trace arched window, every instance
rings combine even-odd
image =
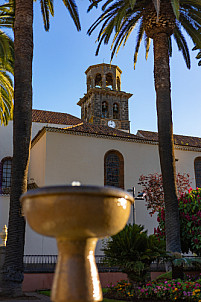
[[[92,84],[91,77],[88,77],[87,80],[87,90],[89,90],[92,86]]]
[[[118,151],[114,150],[110,150],[105,154],[104,161],[104,185],[118,187],[124,189],[124,160],[122,154]]]
[[[1,162],[1,177],[0,182],[1,192],[4,193],[9,193],[11,185],[11,176],[12,158],[10,157],[5,157],[7,158],[3,158]]]
[[[114,103],[113,106],[113,119],[119,119],[119,105],[116,103]]]
[[[101,74],[96,74],[95,81],[95,86],[98,87],[102,87],[102,78]]]
[[[117,77],[117,90],[120,91],[121,90],[120,83],[120,79],[121,78]]]
[[[196,187],[197,187],[201,188],[201,157],[197,157],[194,162],[195,174]]]
[[[108,110],[108,103],[105,101],[103,101],[102,104],[102,118],[108,118],[109,115]]]
[[[106,74],[106,87],[111,88],[109,89],[113,89],[113,78],[111,73],[107,73],[109,74]]]

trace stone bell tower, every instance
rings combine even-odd
[[[107,125],[114,128],[128,132],[130,132],[130,124],[128,112],[128,100],[132,95],[132,94],[121,91],[121,74],[122,72],[118,66],[103,63],[101,64],[93,65],[88,68],[85,72],[87,80],[87,93],[81,98],[77,104],[81,107],[81,118],[85,121],[92,124],[99,125]]]

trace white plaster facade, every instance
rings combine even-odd
[[[32,143],[28,182],[35,182],[38,187],[61,184],[70,184],[75,180],[87,185],[104,185],[104,155],[110,150],[115,150],[120,152],[124,159],[124,186],[125,190],[131,189],[134,185],[136,188],[136,192],[140,191],[138,184],[140,174],[148,175],[150,173],[160,172],[160,169],[157,142],[145,139],[140,139],[133,135],[129,137],[121,137],[117,135],[104,135],[95,131],[88,132],[77,130],[75,126],[46,123],[33,122],[33,139]],[[195,187],[195,183],[194,162],[196,158],[201,156],[201,147],[196,147],[175,145],[175,155],[178,160],[176,164],[177,172],[190,174],[193,189]],[[26,231],[25,255],[31,255],[56,254],[57,250],[55,240],[36,234],[27,226]],[[135,201],[135,219],[136,223],[144,225],[149,232],[152,233],[157,224],[155,215],[151,218],[148,213],[144,201]],[[0,154],[0,161],[5,157],[12,156],[12,122],[6,127],[0,126],[0,139],[1,143]],[[9,195],[0,195],[0,230],[5,224],[8,225],[9,203]],[[97,251],[97,255],[101,253],[99,243]],[[133,223],[133,216],[131,212],[130,222]],[[37,134],[40,129],[42,130]]]

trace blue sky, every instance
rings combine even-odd
[[[45,32],[42,21],[42,17],[38,0],[34,5],[34,49],[33,72],[33,108],[54,111],[65,112],[80,117],[80,107],[76,105],[78,101],[86,92],[86,85],[85,70],[91,65],[105,62],[110,63],[110,44],[101,48],[98,58],[95,56],[97,32],[90,37],[86,34],[89,27],[101,12],[95,9],[89,13],[86,12],[89,2],[85,0],[77,0],[82,28],[81,32],[77,32],[72,20],[63,4],[62,0],[55,2],[55,17],[51,19],[50,32]],[[154,131],[157,131],[157,126],[154,83],[153,76],[153,46],[151,43],[151,49],[147,62],[145,59],[144,45],[142,44],[137,62],[136,69],[133,68],[133,58],[135,43],[135,31],[130,37],[125,47],[121,49],[117,57],[114,57],[112,64],[117,65],[122,69],[122,90],[134,94],[130,100],[129,110],[131,125],[131,132],[135,134],[138,129]],[[197,67],[196,52],[191,52],[191,70],[186,68],[182,55],[178,51],[176,45],[173,45],[173,55],[170,60],[171,76],[172,102],[174,134],[178,134],[201,137],[201,67]],[[189,40],[190,49],[192,49],[192,44]]]

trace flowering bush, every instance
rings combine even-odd
[[[157,281],[147,283],[146,285],[142,287],[138,287],[137,291],[136,292],[136,296],[139,298],[145,298],[149,297],[149,299],[157,299],[169,301],[182,300],[201,302],[201,279],[196,281],[196,282],[189,281],[185,281],[185,282],[178,279],[176,280],[167,281],[159,282],[155,282]]]
[[[150,210],[150,215],[152,215],[156,212],[157,212],[162,208],[164,207],[164,196],[162,179],[162,175],[157,173],[153,174],[149,174],[148,176],[141,175],[138,182],[142,187],[143,192],[146,193],[146,197],[147,209]],[[178,195],[180,197],[182,193],[188,192],[189,186],[190,188],[190,183],[189,174],[182,174],[178,173],[176,178]]]
[[[106,296],[112,298],[126,300],[131,300],[136,301],[139,299],[143,299],[151,301],[159,301],[163,300],[171,302],[176,301],[201,302],[201,279],[194,281],[189,280],[185,281],[182,281],[179,279],[168,281],[151,281],[142,286],[140,286],[134,289],[132,286],[132,284],[127,281],[121,280],[116,286],[112,285],[108,286],[108,290]]]
[[[125,300],[129,300],[134,296],[133,287],[131,283],[125,280],[122,280],[118,282],[117,285],[111,285],[113,284],[108,285],[106,293],[104,296],[105,296],[108,298],[110,298],[120,300],[120,299]]]
[[[201,188],[197,188],[196,190],[192,190],[190,187],[189,193],[184,194],[183,193],[179,199],[179,210],[180,218],[181,240],[181,247],[183,253],[188,253],[190,249],[191,253],[196,253],[199,257],[201,254],[201,231],[200,233],[201,225]],[[159,210],[158,218],[157,218],[159,225],[155,230],[155,234],[159,238],[164,239],[165,235],[165,209],[163,208]]]

